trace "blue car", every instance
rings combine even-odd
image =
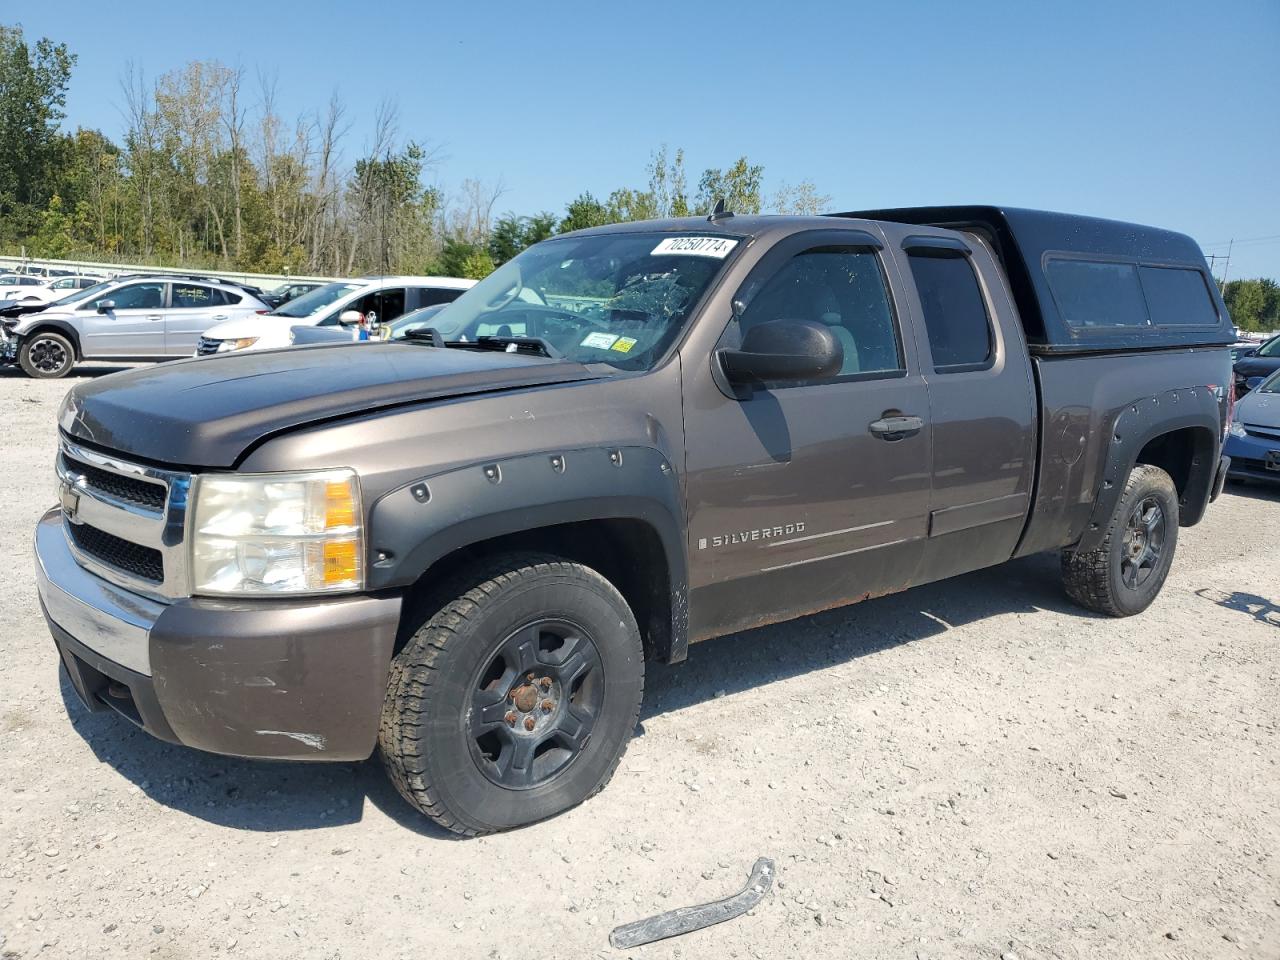
[[[1237,479],[1253,479],[1280,483],[1280,371],[1275,371],[1238,401],[1223,453],[1231,458],[1228,476]]]

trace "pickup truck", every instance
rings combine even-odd
[[[442,310],[426,335],[394,342],[241,352],[120,373],[75,386],[60,409],[59,501],[37,524],[38,593],[67,676],[89,710],[112,710],[159,738],[226,755],[297,760],[361,761],[377,751],[405,800],[449,829],[469,836],[518,826],[560,813],[602,789],[619,763],[640,711],[646,660],[680,662],[693,642],[865,600],[1043,551],[1059,551],[1065,592],[1085,609],[1113,617],[1139,614],[1154,600],[1171,569],[1180,528],[1198,523],[1224,483],[1222,444],[1231,416],[1230,322],[1198,246],[1184,235],[1130,224],[1025,210],[976,206],[900,209],[816,217],[713,216],[616,225],[554,237],[525,251]]]

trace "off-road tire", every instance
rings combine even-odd
[[[67,376],[74,367],[76,360],[76,353],[73,345],[68,338],[60,334],[48,331],[42,331],[25,337],[19,349],[19,363],[23,371],[30,377],[40,379],[55,379]],[[56,358],[62,358],[54,366],[49,365]]]
[[[1145,610],[1157,596],[1170,570],[1176,549],[1179,519],[1178,496],[1173,480],[1163,469],[1139,463],[1131,472],[1108,525],[1105,536],[1098,547],[1089,551],[1063,550],[1061,557],[1062,573],[1067,594],[1074,602],[1091,611],[1115,617],[1132,616]],[[1145,581],[1135,586],[1125,585],[1121,566],[1127,548],[1125,534],[1139,505],[1156,502],[1163,512],[1163,539],[1158,560]]]
[[[583,565],[547,555],[517,553],[488,560],[442,585],[415,618],[421,623],[393,660],[379,733],[379,753],[393,785],[412,806],[455,834],[474,836],[518,827],[554,816],[586,800],[604,787],[618,766],[638,719],[644,680],[643,646],[634,615],[617,589],[599,573]],[[523,789],[509,789],[489,779],[475,755],[470,731],[477,677],[507,637],[515,635],[527,624],[552,616],[576,622],[593,639],[602,673],[602,699],[589,734],[577,753],[549,781]]]

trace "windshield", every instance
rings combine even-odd
[[[1280,337],[1274,337],[1259,348],[1256,354],[1257,356],[1270,358],[1275,357],[1280,357]]]
[[[565,357],[583,363],[607,363],[624,370],[649,369],[676,338],[697,301],[740,241],[724,236],[684,236],[665,233],[621,233],[549,240],[529,248],[447,306],[431,323],[449,341],[473,341],[480,336],[540,338]]]
[[[397,318],[386,325],[389,339],[397,339],[403,337],[407,332],[432,326],[436,318],[446,305],[438,304],[411,311]]]
[[[97,283],[89,287],[75,291],[55,301],[53,305],[68,305],[76,303],[99,292],[104,290],[112,285],[115,281],[106,281]]]
[[[275,310],[269,315],[296,318],[302,318],[310,316],[351,292],[360,289],[364,284],[345,282],[334,282],[320,287],[292,300]]]

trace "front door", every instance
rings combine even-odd
[[[797,385],[767,385],[745,400],[734,399],[696,373],[706,360],[686,363],[686,459],[689,526],[691,639],[804,613],[908,586],[921,562],[930,506],[930,435],[928,391],[918,369],[912,337],[903,338],[878,244],[854,245],[842,231],[818,231],[789,238],[763,258],[735,297],[740,306],[720,342],[732,348],[753,324],[782,319],[801,319],[829,325],[844,349],[843,368],[829,379]]]
[[[165,355],[164,307],[167,283],[160,281],[144,281],[126,285],[107,292],[78,308],[77,313],[82,351],[85,357],[161,357]],[[99,312],[99,308],[109,302],[114,306]]]

